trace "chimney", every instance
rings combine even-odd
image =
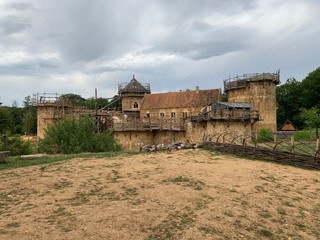
[[[200,87],[199,89],[199,86],[196,86],[196,90],[199,91]]]

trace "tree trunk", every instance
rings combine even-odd
[[[318,127],[316,127],[316,139],[319,139],[319,136]]]

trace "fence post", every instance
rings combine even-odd
[[[254,135],[256,136],[254,136],[255,140],[255,148],[259,147],[258,146],[258,134],[256,131]]]
[[[295,144],[294,137],[292,134],[291,139],[291,150],[293,158],[295,157]]]

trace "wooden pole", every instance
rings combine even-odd
[[[3,129],[2,144],[3,151],[6,151],[7,149],[7,138],[6,131],[7,130]]]
[[[97,101],[97,88],[95,88],[95,114],[97,129],[97,133],[99,133],[99,125],[98,116]]]
[[[291,139],[291,150],[293,158],[294,158],[295,150],[295,144],[294,137],[292,134]]]

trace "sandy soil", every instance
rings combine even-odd
[[[171,153],[142,154],[131,156],[121,156],[109,159],[75,159],[52,164],[0,171],[0,239],[174,239],[320,239],[320,172],[307,170],[265,162],[247,160],[198,149],[196,150],[182,150]]]

